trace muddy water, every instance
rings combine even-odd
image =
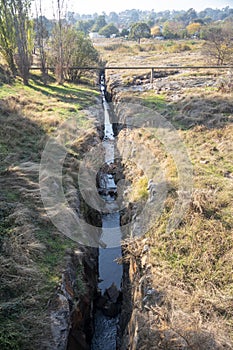
[[[117,193],[117,188],[113,176],[107,173],[101,173],[99,183],[102,196],[106,204],[107,213],[102,215],[102,233],[101,240],[107,246],[104,248],[99,248],[99,259],[98,263],[99,267],[99,286],[100,298],[104,297],[111,309],[115,307],[114,312],[106,314],[103,309],[97,307],[97,310],[95,314],[94,326],[95,330],[91,347],[92,350],[114,350],[117,346],[117,333],[119,318],[116,310],[117,306],[117,302],[116,299],[111,300],[111,294],[114,294],[116,298],[121,288],[121,282],[123,271],[122,265],[117,264],[116,259],[121,257],[121,241],[120,214],[115,200]],[[105,84],[104,77],[101,75],[101,88],[105,122],[104,125],[104,134],[103,145],[105,152],[105,164],[109,165],[114,162],[115,156],[115,141],[113,127],[110,121],[109,112],[109,106],[105,97]]]

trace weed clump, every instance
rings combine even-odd
[[[233,91],[233,71],[228,71],[226,76],[224,77],[219,78],[218,83],[217,81],[217,85],[218,91],[219,91],[223,93],[232,93]]]

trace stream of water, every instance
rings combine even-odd
[[[121,288],[121,282],[123,271],[122,265],[117,264],[115,260],[121,256],[121,239],[120,216],[113,192],[116,196],[117,188],[113,176],[108,173],[101,173],[100,180],[100,188],[104,194],[102,196],[105,201],[108,213],[102,215],[102,233],[101,240],[106,244],[106,248],[99,248],[99,283],[98,287],[102,296],[106,298],[107,302],[111,304],[111,308],[116,307],[117,303],[114,299],[118,295]],[[114,350],[117,346],[117,330],[119,319],[117,312],[114,312],[114,317],[107,316],[102,310],[97,308],[95,316],[94,325],[95,330],[91,346],[91,350]],[[105,152],[105,164],[109,165],[115,161],[115,141],[113,127],[110,121],[109,110],[109,106],[105,97],[105,80],[102,74],[100,88],[101,88],[104,113],[104,134],[103,145]]]

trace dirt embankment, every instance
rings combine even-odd
[[[233,337],[231,328],[232,318],[232,280],[229,273],[233,269],[232,250],[232,229],[233,225],[231,213],[233,205],[231,195],[233,186],[232,151],[232,92],[230,80],[226,81],[227,89],[222,89],[221,81],[228,78],[224,75],[205,72],[197,75],[181,72],[176,76],[160,78],[151,85],[133,86],[128,88],[120,86],[120,81],[115,81],[115,77],[108,76],[108,84],[119,118],[121,132],[118,136],[118,148],[122,149],[124,172],[124,178],[132,187],[123,189],[126,209],[122,211],[122,225],[133,223],[129,229],[131,238],[124,243],[124,259],[126,264],[124,294],[122,318],[122,328],[126,327],[122,339],[122,349],[222,349],[232,349]],[[141,114],[146,109],[150,110],[150,116],[156,117],[158,113],[172,124],[183,143],[193,167],[193,186],[188,206],[178,225],[171,232],[167,232],[166,227],[180,194],[180,174],[178,174],[176,161],[156,133],[146,127],[140,129],[138,125],[132,127],[129,104],[141,106]],[[148,178],[144,181],[145,174],[143,166],[151,160],[158,165],[158,177],[163,171],[167,193],[160,215],[142,237],[138,237],[143,230],[143,221],[137,219],[151,195],[158,199],[159,180],[154,186],[155,194]],[[141,157],[135,158],[135,152],[142,147],[147,147],[144,163]],[[136,112],[140,118],[140,106]],[[128,134],[123,128],[128,125]],[[128,147],[125,152],[123,145]]]
[[[67,205],[77,216],[100,225],[100,218],[97,212],[90,211],[84,204],[78,188],[78,172],[80,161],[85,153],[100,142],[101,126],[102,122],[97,115],[83,108],[94,102],[98,93],[87,86],[73,86],[69,96],[69,85],[61,87],[54,85],[44,87],[37,81],[26,88],[17,83],[9,87],[2,86],[3,95],[0,105],[1,130],[0,135],[0,156],[1,160],[0,171],[0,242],[1,278],[0,295],[1,299],[0,312],[0,346],[2,350],[19,349],[66,349],[68,344],[68,349],[88,349],[92,330],[92,322],[93,300],[97,283],[97,254],[96,249],[83,246],[60,233],[58,228],[51,222],[41,196],[40,167],[41,157],[50,136],[57,137],[57,130],[67,117],[74,115],[78,124],[77,130],[82,130],[82,123],[89,123],[82,132],[73,135],[75,129],[71,124],[67,132],[67,137],[71,136],[64,161],[62,183]],[[54,193],[58,190],[58,180],[50,174]],[[77,103],[81,103],[78,108],[82,111],[76,111]],[[65,213],[61,212],[55,213],[61,217]],[[53,160],[51,153],[51,162],[48,168],[48,173]]]

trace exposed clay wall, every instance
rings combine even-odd
[[[67,349],[71,350],[76,349],[84,350],[89,349],[90,339],[92,332],[92,321],[93,301],[96,289],[97,281],[97,253],[96,249],[83,249],[77,248],[76,251],[67,252],[66,265],[62,275],[62,282],[59,289],[57,291],[51,306],[51,323],[54,347],[60,350]],[[82,281],[77,280],[77,270],[79,270],[82,269]]]
[[[50,306],[50,319],[52,333],[51,348],[58,350],[86,350],[90,349],[90,344],[93,333],[93,305],[96,295],[98,280],[98,249],[81,245],[77,243],[77,248],[68,250],[66,256],[64,267],[62,274],[62,281],[59,287],[56,291]],[[87,205],[79,192],[78,185],[78,176],[79,162],[69,154],[64,165],[65,173],[64,179],[67,189],[67,198],[69,205],[77,214],[81,218],[91,225],[96,226],[101,226],[101,215],[95,210]],[[96,130],[89,131],[80,138],[76,140],[74,146],[78,151],[78,153],[84,155],[91,148],[99,144],[102,136],[101,117],[99,110],[97,110],[98,116]]]

